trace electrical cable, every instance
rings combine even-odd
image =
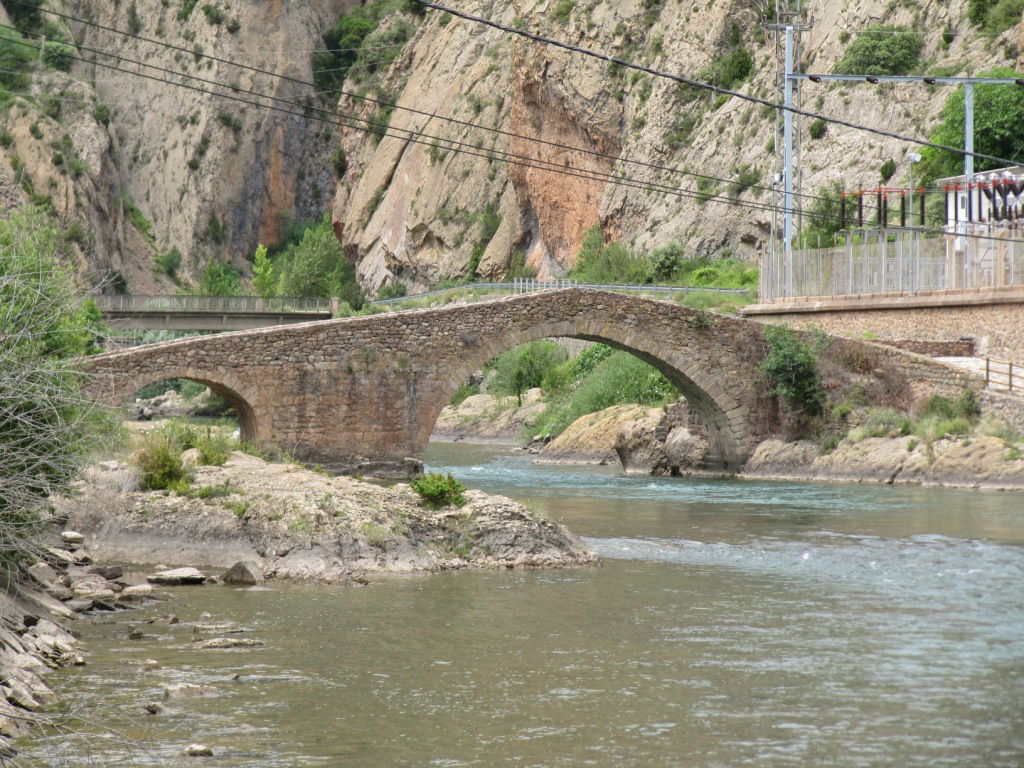
[[[401,110],[448,122],[551,146],[580,152],[594,156],[666,172],[735,185],[739,180],[729,179],[691,172],[671,167],[598,152],[581,147],[570,146],[479,124],[443,116],[341,89],[317,92],[324,95],[341,94],[386,108]],[[41,12],[50,14],[69,20],[173,50],[187,53],[231,66],[306,86],[316,88],[315,83],[215,56],[201,51],[180,46],[58,12],[40,8]],[[801,197],[814,200],[828,200],[824,196],[807,193],[793,193]],[[754,184],[750,188],[774,191],[770,186]],[[865,210],[873,210],[874,206],[865,206]]]
[[[527,38],[536,42],[578,53],[613,64],[671,80],[690,86],[741,99],[776,109],[891,138],[948,151],[963,156],[971,156],[1007,165],[1019,165],[1019,162],[977,152],[971,152],[954,147],[903,135],[782,104],[671,73],[664,72],[575,45],[513,27],[426,0],[414,0],[417,4],[436,10],[447,12],[464,19]]]

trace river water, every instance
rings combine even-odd
[[[80,624],[90,664],[57,676],[57,689],[76,709],[78,734],[56,733],[24,746],[44,765],[146,766],[194,764],[252,768],[340,766],[1014,766],[1024,765],[1024,496],[915,488],[624,477],[607,468],[541,467],[493,447],[435,444],[427,463],[481,489],[510,495],[566,523],[603,557],[600,567],[563,571],[464,572],[374,579],[370,587],[181,588],[175,603]],[[205,612],[246,625],[266,647],[240,650],[186,650],[190,627],[140,623],[171,609],[187,622]],[[156,717],[142,715],[141,704],[160,699],[163,685],[177,681],[213,685],[220,695],[174,703]],[[206,742],[217,755],[205,761],[177,756],[183,744]],[[128,641],[128,624],[144,626],[148,639]]]

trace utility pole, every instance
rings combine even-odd
[[[800,189],[800,138],[799,122],[792,111],[786,109],[777,114],[775,152],[780,181],[777,191],[773,196],[772,232],[782,234],[783,246],[781,250],[773,234],[769,258],[770,268],[777,280],[768,281],[770,286],[777,284],[782,296],[792,296],[794,289],[794,274],[793,243],[796,233],[796,225],[801,220]],[[802,53],[801,34],[811,29],[812,23],[804,20],[800,0],[774,0],[774,18],[764,21],[764,28],[775,33],[776,60],[779,66],[778,86],[780,99],[785,106],[799,108],[801,104],[801,82],[796,72]],[[771,295],[762,298],[776,298],[775,291],[771,291]]]

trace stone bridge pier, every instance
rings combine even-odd
[[[146,383],[177,376],[207,385],[235,406],[243,439],[275,445],[302,459],[335,471],[381,476],[404,476],[416,469],[439,413],[460,385],[490,359],[515,346],[545,337],[574,337],[601,342],[632,353],[662,371],[687,399],[692,412],[708,427],[708,469],[736,471],[771,425],[763,412],[770,404],[756,370],[764,352],[763,326],[755,322],[701,312],[670,303],[590,290],[568,289],[512,297],[474,304],[274,327],[185,339],[101,355],[89,360],[91,391],[109,404],[122,404]]]

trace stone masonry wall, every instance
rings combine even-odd
[[[338,470],[380,474],[383,466],[408,469],[426,446],[436,418],[457,387],[488,360],[513,347],[539,338],[570,337],[603,342],[631,352],[661,370],[686,398],[692,411],[708,429],[710,467],[737,469],[772,426],[766,420],[752,417],[767,406],[756,368],[765,351],[762,325],[742,319],[704,314],[672,303],[570,288],[461,306],[326,321],[193,338],[100,355],[90,360],[93,392],[108,402],[121,403],[143,385],[165,377],[184,377],[209,385],[237,406],[244,438],[278,445],[301,457]],[[845,339],[842,344],[862,347],[895,363],[916,390],[952,392],[971,383],[970,377],[922,356]]]
[[[763,304],[748,309],[750,318],[761,322],[792,325],[796,327],[815,326],[833,334],[852,337],[873,336],[879,339],[914,340],[936,342],[954,342],[964,338],[973,339],[974,354],[1024,364],[1024,292],[1018,290],[1000,295],[964,294],[958,304],[952,296],[935,297],[933,306],[925,306],[930,297],[877,298],[873,300],[861,298]]]

